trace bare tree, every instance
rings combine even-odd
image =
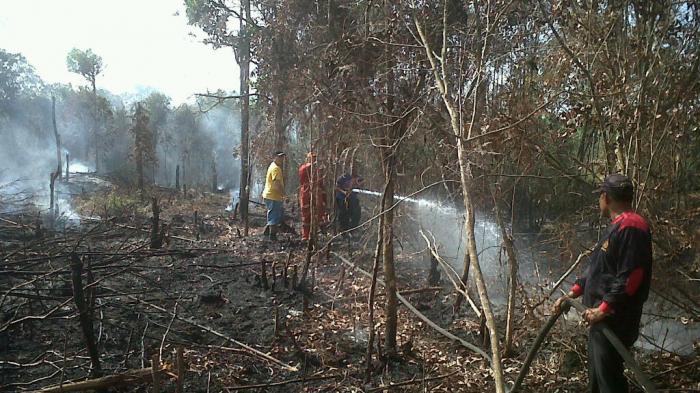
[[[467,158],[469,147],[467,141],[472,137],[472,133],[478,133],[480,128],[475,126],[475,120],[481,117],[479,101],[479,94],[485,94],[477,88],[480,85],[483,71],[483,59],[487,45],[485,37],[477,51],[477,65],[475,71],[475,97],[471,113],[471,121],[467,131],[462,125],[462,115],[459,111],[459,107],[454,101],[449,81],[447,58],[447,8],[445,4],[443,12],[442,49],[439,60],[435,55],[422,23],[417,18],[413,19],[432,69],[436,86],[441,94],[444,105],[449,115],[451,128],[457,142],[457,149],[463,198],[465,209],[465,229],[470,266],[476,283],[490,337],[492,360],[491,365],[497,393],[505,393],[505,388],[501,358],[500,346],[494,314],[492,310],[485,281],[479,263],[474,230],[475,219],[472,197],[472,188],[473,178],[471,165]]]

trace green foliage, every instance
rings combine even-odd
[[[96,54],[91,49],[83,50],[73,48],[67,56],[66,61],[67,67],[70,72],[76,73],[84,77],[94,88],[97,76],[103,71],[103,65],[102,58]]]
[[[236,35],[230,31],[229,27],[235,15],[234,14],[233,8],[237,2],[229,2],[225,0],[218,1],[198,0],[185,0],[187,18],[189,23],[202,29],[208,36],[204,41],[216,48],[225,47],[235,47],[237,43]]]
[[[129,215],[138,208],[139,202],[136,196],[113,193],[109,193],[104,200],[104,204],[103,208],[109,217],[123,217]]]
[[[149,113],[139,102],[136,106],[132,120],[132,126],[130,130],[134,138],[134,155],[136,159],[144,163],[153,163],[157,161],[157,158],[155,154],[155,147],[153,144],[152,132],[149,126]]]
[[[24,56],[18,53],[10,53],[0,48],[0,112],[7,110],[13,100],[15,100],[23,96],[28,97],[36,95],[42,86],[42,82],[35,72],[34,68],[29,64]]]
[[[153,92],[142,102],[146,110],[149,114],[149,126],[155,133],[164,126],[168,119],[171,110],[170,105],[170,98],[164,94],[157,92]]]

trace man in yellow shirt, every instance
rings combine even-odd
[[[266,176],[265,187],[263,193],[263,198],[267,208],[267,226],[264,233],[269,234],[270,239],[275,239],[278,230],[278,226],[282,223],[283,217],[284,185],[283,171],[282,170],[284,160],[286,153],[277,150],[274,154],[274,161],[269,165]]]

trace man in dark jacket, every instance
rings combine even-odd
[[[652,246],[650,229],[645,219],[632,210],[634,191],[632,182],[624,175],[613,174],[608,176],[595,192],[599,194],[599,206],[602,214],[610,218],[611,222],[605,234],[597,244],[590,258],[586,273],[578,278],[568,294],[557,300],[553,308],[557,313],[566,300],[583,296],[582,302],[587,308],[582,317],[590,326],[588,345],[589,387],[591,393],[628,393],[628,385],[624,374],[623,359],[603,334],[602,329],[603,324],[607,325],[627,347],[631,347],[638,337],[643,305],[648,298],[652,269]]]
[[[361,219],[361,206],[356,189],[363,187],[364,179],[360,176],[356,174],[351,175],[344,174],[337,179],[336,185],[335,202],[336,216],[338,224],[338,230],[342,232],[358,227]]]

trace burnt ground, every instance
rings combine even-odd
[[[253,209],[250,237],[243,237],[241,224],[224,211],[228,196],[191,192],[187,196],[167,190],[156,190],[169,236],[161,250],[149,250],[151,203],[121,186],[74,198],[73,206],[84,218],[78,227],[55,225],[59,230],[37,229],[36,212],[6,213],[0,223],[1,258],[0,385],[1,391],[24,391],[87,378],[91,364],[72,295],[69,259],[70,251],[77,252],[87,269],[82,278],[94,308],[91,314],[103,374],[110,375],[147,367],[156,352],[174,375],[175,349],[182,348],[186,365],[184,392],[256,391],[260,392],[317,391],[349,392],[392,391],[474,392],[494,391],[487,364],[484,359],[435,332],[403,306],[399,308],[399,357],[388,362],[374,353],[371,378],[367,381],[365,359],[368,334],[367,296],[370,281],[332,255],[320,254],[312,259],[309,291],[294,289],[294,270],[298,278],[306,257],[306,247],[295,234],[285,233],[275,243],[262,238],[263,212],[260,207]],[[533,365],[523,392],[576,392],[585,391],[585,328],[560,321]],[[463,338],[486,349],[479,322],[466,308],[455,314],[452,309],[454,296],[447,282],[439,289],[428,288],[425,270],[416,256],[405,252],[397,260],[401,291],[424,290],[406,294],[409,301],[429,318]],[[659,352],[637,354],[660,388],[700,390],[700,373],[696,357],[685,358]],[[546,317],[546,310],[523,307],[517,327],[514,354],[503,362],[508,381],[515,379],[530,344]],[[330,247],[366,270],[371,269],[373,231],[368,230],[359,241],[339,240]],[[383,331],[383,288],[377,288],[375,327],[381,344]],[[148,381],[134,381],[109,388],[114,392],[151,391]],[[161,391],[176,391],[172,377],[163,384]]]

